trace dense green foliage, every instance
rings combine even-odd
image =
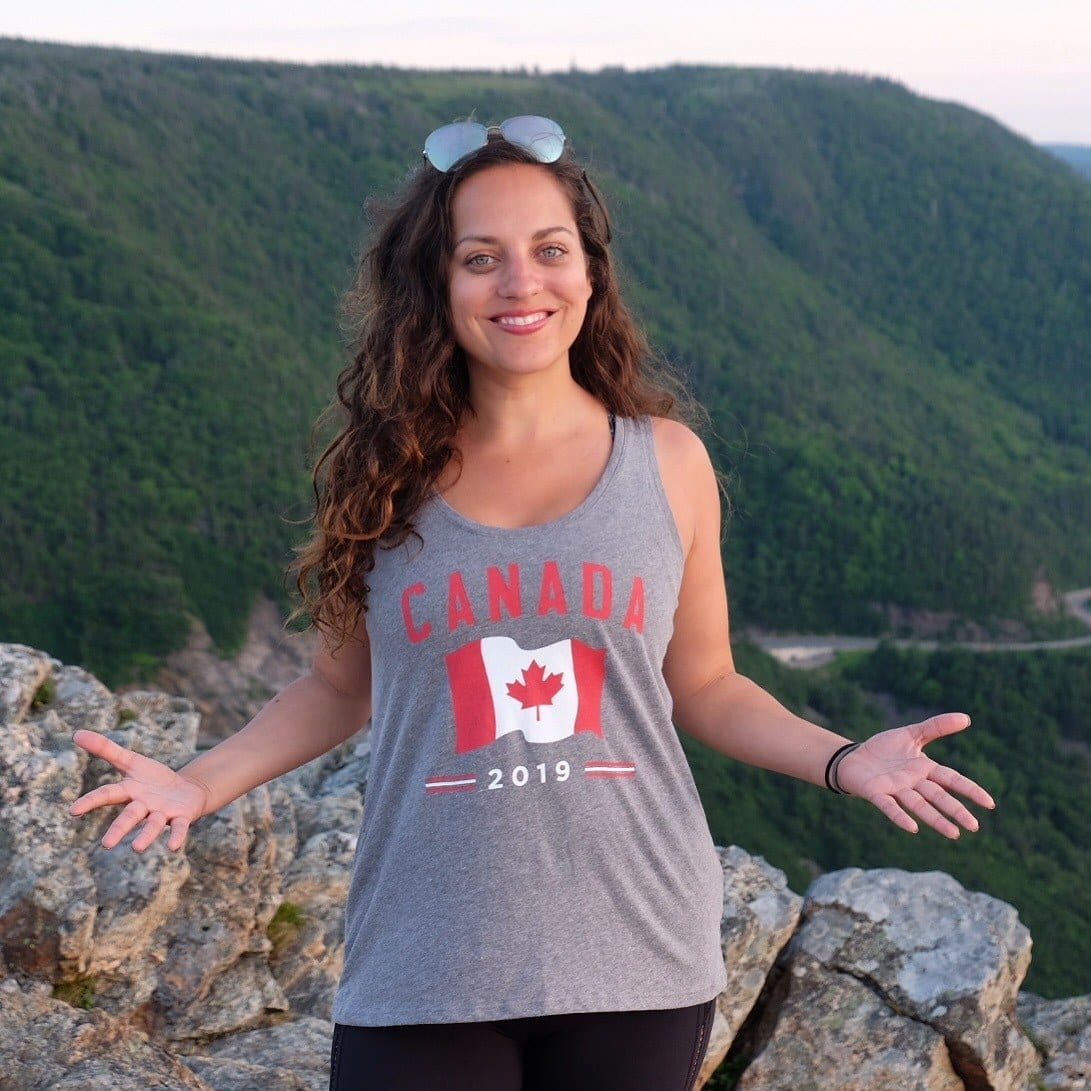
[[[796,711],[817,718],[851,737],[866,738],[884,719],[867,693],[891,694],[898,704],[897,723],[916,721],[945,708],[965,711],[974,719],[971,730],[930,745],[931,757],[957,768],[985,786],[999,803],[995,812],[980,813],[981,831],[952,842],[924,827],[917,836],[906,835],[866,802],[845,799],[787,778],[731,762],[698,743],[684,740],[716,842],[739,844],[785,870],[794,889],[802,892],[820,868],[897,866],[916,871],[940,870],[1016,906],[1034,938],[1034,956],[1026,987],[1047,996],[1071,995],[1091,990],[1091,913],[1085,893],[1091,888],[1091,748],[1091,652],[982,655],[956,651],[904,652],[885,646],[839,671],[793,672],[745,644],[737,649],[738,665]]]
[[[884,604],[951,611],[980,618],[1026,616],[1031,577],[1041,567],[1061,586],[1085,582],[1091,483],[1091,191],[1062,164],[971,111],[924,101],[885,81],[752,70],[698,69],[535,76],[248,64],[8,42],[0,42],[0,521],[8,562],[0,579],[0,629],[121,681],[182,639],[187,611],[201,616],[224,649],[237,643],[256,590],[281,595],[283,566],[309,507],[307,427],[331,393],[340,355],[336,305],[364,230],[360,208],[366,194],[392,191],[432,125],[475,108],[483,118],[533,110],[560,117],[612,200],[630,294],[659,347],[689,374],[713,416],[715,456],[733,476],[734,515],[727,548],[736,620],[790,628],[882,628]]]

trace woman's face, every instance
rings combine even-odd
[[[519,376],[568,368],[568,353],[582,326],[591,292],[586,260],[567,192],[547,170],[530,164],[502,164],[477,172],[460,185],[452,200],[453,255],[449,272],[450,308],[455,339],[465,353],[472,378],[487,375],[507,383]]]

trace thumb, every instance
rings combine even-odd
[[[938,738],[963,731],[971,725],[971,719],[967,714],[960,712],[950,712],[936,715],[913,726],[916,740],[919,745],[924,746]]]

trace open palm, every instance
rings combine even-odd
[[[838,784],[848,793],[867,799],[902,829],[915,833],[919,828],[913,816],[949,838],[958,838],[960,827],[974,832],[978,829],[978,821],[954,793],[988,809],[995,806],[993,799],[981,786],[955,770],[937,763],[923,753],[923,747],[938,738],[959,732],[969,726],[969,717],[960,713],[945,713],[918,723],[877,733],[845,757],[837,771]]]
[[[93,755],[105,759],[124,776],[120,781],[101,786],[81,796],[70,807],[71,815],[81,815],[104,805],[125,805],[103,836],[101,844],[111,850],[129,833],[143,822],[143,827],[131,844],[133,851],[144,852],[168,826],[172,827],[167,847],[174,852],[183,846],[190,824],[204,813],[209,793],[204,786],[179,774],[161,762],[126,749],[100,733],[82,729],[74,733],[73,742]]]

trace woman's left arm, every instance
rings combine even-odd
[[[656,421],[655,438],[661,474],[682,542],[685,564],[672,638],[664,661],[664,675],[674,702],[674,722],[683,730],[715,750],[745,762],[822,785],[830,756],[851,740],[792,714],[763,688],[736,672],[730,647],[727,599],[720,547],[720,501],[717,481],[705,448],[692,432],[673,421]],[[918,819],[949,838],[957,838],[960,827],[974,831],[978,821],[956,795],[990,809],[995,804],[987,792],[968,778],[922,754],[924,746],[938,737],[964,730],[971,722],[964,713],[947,713],[919,723],[878,733],[844,756],[835,773],[841,790],[867,799],[899,827],[916,833]]]

